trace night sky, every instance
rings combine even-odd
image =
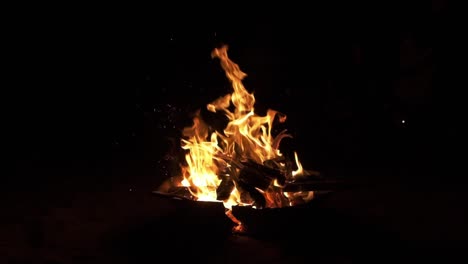
[[[16,152],[20,159],[44,160],[106,160],[115,154],[140,159],[154,159],[165,143],[164,136],[175,136],[188,121],[191,113],[217,97],[231,92],[219,62],[210,58],[212,49],[225,43],[230,46],[229,55],[248,75],[244,82],[247,89],[255,94],[259,113],[270,107],[288,115],[287,128],[295,135],[292,143],[309,166],[324,169],[376,166],[390,167],[399,166],[420,168],[430,158],[431,122],[432,91],[435,79],[443,77],[442,59],[435,56],[434,46],[444,31],[436,19],[441,19],[444,8],[434,5],[395,6],[388,9],[393,16],[382,13],[388,7],[376,7],[374,13],[357,6],[335,9],[329,5],[317,6],[315,13],[287,7],[279,14],[280,6],[270,12],[247,11],[237,19],[231,15],[213,12],[211,16],[201,12],[204,22],[196,14],[179,12],[167,19],[150,13],[100,16],[98,12],[81,19],[65,14],[26,23],[21,33],[17,62],[21,68],[14,90],[17,100],[14,109]]]
[[[256,97],[256,108],[260,114],[270,108],[286,114],[289,118],[284,125],[295,137],[285,143],[286,151],[296,150],[305,168],[320,170],[326,176],[364,183],[386,190],[393,186],[405,190],[405,195],[391,192],[397,202],[391,208],[396,208],[410,199],[410,204],[431,208],[425,201],[440,202],[435,208],[455,208],[454,213],[428,224],[433,229],[440,224],[445,231],[435,231],[429,235],[424,231],[409,232],[416,224],[412,222],[391,227],[419,241],[440,241],[447,239],[456,246],[455,227],[448,229],[453,217],[461,223],[467,214],[461,212],[460,192],[449,192],[454,188],[460,191],[460,176],[435,173],[434,148],[443,144],[440,137],[452,138],[459,132],[448,126],[441,128],[436,122],[442,122],[434,107],[433,89],[449,84],[448,52],[449,38],[446,30],[447,6],[444,1],[433,1],[428,3],[408,3],[385,6],[354,4],[338,7],[331,3],[313,4],[309,7],[273,5],[260,11],[245,5],[238,12],[219,10],[183,12],[177,9],[144,8],[140,12],[108,10],[78,13],[64,12],[17,21],[20,29],[14,32],[14,69],[11,106],[7,112],[12,121],[8,128],[13,136],[6,141],[13,144],[9,157],[14,165],[14,173],[5,176],[5,188],[11,200],[25,204],[21,197],[41,197],[48,202],[47,193],[62,195],[68,191],[76,193],[102,190],[106,193],[131,190],[151,191],[173,171],[174,154],[183,127],[190,124],[190,114],[213,100],[232,91],[218,62],[210,57],[211,50],[224,44],[229,46],[228,56],[248,75],[243,83]],[[446,191],[441,203],[436,197],[440,197],[439,187]],[[427,218],[423,211],[417,214],[422,220]],[[395,209],[396,219],[405,218]],[[386,215],[381,209],[375,208],[376,214]]]

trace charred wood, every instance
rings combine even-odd
[[[241,163],[244,167],[240,172],[239,179],[249,184],[262,190],[266,190],[275,179],[277,180],[279,184],[284,184],[286,180],[284,174],[280,170],[274,169],[258,163],[249,160]]]
[[[244,184],[252,187],[256,187],[262,190],[266,190],[272,183],[274,179],[267,174],[254,168],[249,166],[246,166],[240,171],[239,176],[239,182],[243,182]]]
[[[265,196],[267,200],[267,207],[274,208],[278,208],[282,207],[289,206],[289,199],[285,196],[281,187],[273,186],[272,185],[266,193],[265,191]]]
[[[190,191],[191,190],[187,187],[174,187],[167,191],[154,191],[152,192],[154,195],[162,197],[175,199],[180,200],[189,200],[193,201],[195,198]]]
[[[280,164],[280,162],[284,162],[284,158],[280,159],[282,160],[278,159],[272,159],[264,161],[263,164],[264,165],[270,168],[276,169],[277,170],[281,170],[282,168]]]
[[[245,166],[247,166],[259,171],[271,178],[277,179],[280,178],[284,178],[284,176],[282,172],[280,170],[269,167],[255,162],[251,160],[247,160],[247,161],[240,162]]]
[[[240,180],[237,184],[238,184],[239,191],[241,192],[241,201],[242,199],[242,195],[248,195],[248,197],[252,200],[248,202],[253,204],[251,205],[254,206],[259,209],[265,207],[266,205],[266,200],[264,196],[261,192],[251,185]]]
[[[235,186],[234,181],[229,177],[223,177],[220,184],[217,189],[216,192],[217,196],[217,200],[225,200],[229,198]]]
[[[324,180],[305,180],[303,181],[296,181],[287,183],[283,188],[283,192],[292,192],[315,191],[321,191],[336,190],[347,189],[352,186],[348,183],[340,181]]]

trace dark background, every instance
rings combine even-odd
[[[450,148],[459,132],[451,122],[457,120],[450,113],[459,108],[458,99],[436,107],[433,90],[450,86],[453,80],[450,58],[451,41],[448,6],[444,1],[387,5],[315,3],[310,6],[272,5],[267,9],[257,9],[245,6],[238,11],[222,8],[203,11],[182,11],[177,8],[146,8],[136,11],[124,7],[99,9],[89,8],[82,12],[66,7],[60,12],[26,12],[8,22],[11,30],[12,80],[7,86],[7,131],[12,133],[7,139],[7,161],[14,171],[3,176],[4,212],[0,248],[6,260],[21,263],[35,259],[42,263],[95,263],[118,259],[123,262],[140,255],[157,258],[160,254],[156,245],[166,241],[138,239],[143,246],[155,242],[154,251],[123,251],[123,258],[103,241],[163,215],[178,218],[170,204],[152,197],[149,193],[176,170],[174,150],[182,128],[190,123],[190,113],[231,90],[218,62],[209,56],[214,47],[228,43],[230,57],[248,75],[244,83],[247,89],[254,92],[259,113],[270,107],[288,115],[286,126],[295,138],[286,142],[288,150],[297,150],[304,167],[321,171],[326,176],[366,184],[367,188],[338,193],[328,205],[348,216],[378,227],[396,238],[399,247],[413,254],[434,248],[439,253],[465,247],[467,234],[463,179],[451,164],[441,161],[451,153]],[[234,253],[241,262],[244,247],[265,247],[261,242],[236,242]],[[310,258],[296,252],[282,257],[299,262]],[[260,254],[275,255],[269,248]],[[332,261],[351,260],[344,256]]]

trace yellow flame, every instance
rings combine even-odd
[[[220,47],[212,52],[212,56],[220,59],[221,65],[225,72],[227,77],[231,81],[234,92],[232,94],[222,97],[208,105],[208,110],[214,111],[223,111],[230,121],[224,131],[224,133],[229,139],[225,141],[226,145],[226,151],[228,155],[240,154],[245,158],[251,159],[256,162],[262,164],[263,161],[280,156],[280,151],[272,148],[273,138],[271,134],[272,124],[277,112],[273,110],[268,110],[266,116],[259,116],[254,113],[255,98],[253,94],[248,92],[245,88],[242,82],[243,78],[248,76],[240,70],[239,66],[228,58],[227,51],[227,46]],[[235,148],[236,144],[241,149],[242,153],[235,153]],[[235,107],[234,112],[229,111],[230,101]]]
[[[190,138],[188,139],[182,139],[182,148],[190,151],[185,155],[187,166],[183,168],[184,179],[181,183],[185,186],[197,186],[195,195],[197,200],[206,201],[216,201],[216,192],[214,191],[219,184],[220,180],[217,175],[217,166],[214,161],[214,155],[219,148],[218,145],[216,134],[212,134],[209,141],[207,140],[208,132],[207,127],[197,113],[193,120],[193,126],[185,129],[184,128],[183,135]]]
[[[302,175],[304,171],[303,168],[303,167],[299,160],[298,156],[296,152],[294,152],[294,155],[297,168],[298,166],[297,170],[296,170],[292,172],[292,176],[294,177],[298,175]]]

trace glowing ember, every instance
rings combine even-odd
[[[284,131],[275,136],[272,133],[273,122],[286,122],[286,116],[274,110],[268,110],[265,116],[259,116],[254,111],[255,98],[253,94],[248,92],[243,85],[242,81],[246,74],[240,70],[239,66],[230,60],[227,54],[227,45],[213,50],[212,58],[218,58],[233,88],[233,92],[222,97],[207,105],[207,109],[212,112],[222,113],[229,119],[224,131],[214,131],[202,118],[198,111],[193,119],[193,125],[184,129],[181,144],[182,148],[187,151],[185,156],[186,164],[181,165],[183,178],[176,184],[189,188],[194,200],[203,201],[222,201],[227,211],[227,216],[238,224],[237,229],[242,230],[242,224],[231,213],[232,206],[239,205],[250,205],[256,208],[268,207],[273,208],[293,205],[300,201],[307,202],[313,198],[313,192],[289,193],[284,193],[281,188],[286,182],[291,181],[305,173],[296,153],[293,161],[287,159],[279,150],[279,146],[282,139],[291,136]],[[298,170],[293,170],[293,163]]]

